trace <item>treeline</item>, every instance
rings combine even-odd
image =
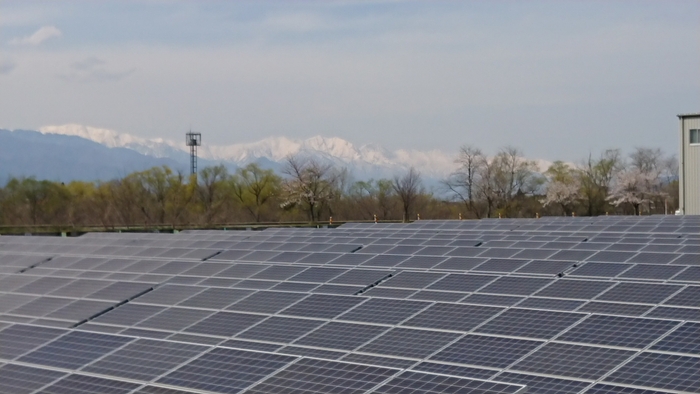
[[[535,162],[524,159],[521,151],[506,147],[494,156],[487,156],[477,147],[463,146],[456,161],[459,169],[430,190],[425,188],[420,172],[412,168],[390,179],[355,181],[346,170],[312,158],[297,156],[288,158],[280,174],[252,164],[231,173],[223,166],[206,167],[195,176],[189,176],[166,167],[156,167],[109,181],[61,183],[31,178],[11,178],[0,191],[0,226],[46,225],[63,226],[123,226],[190,225],[213,226],[238,223],[269,222],[313,222],[363,220],[401,220],[503,217],[529,217],[553,215],[654,214],[672,213],[678,206],[677,162],[673,156],[666,156],[658,149],[639,148],[626,158],[617,150],[609,150],[576,164],[557,162],[541,173]]]

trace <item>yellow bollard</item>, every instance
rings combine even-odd
[[[418,212],[417,216],[417,220],[420,220],[420,215]]]
[[[329,219],[329,224],[333,225],[332,224],[333,222],[333,218],[331,215]]]
[[[377,215],[376,214],[372,215],[374,216],[374,223],[377,223],[378,222],[377,217]]]
[[[462,220],[462,215],[460,212],[458,216],[459,220]]]
[[[499,220],[500,219],[502,218],[501,213],[498,214],[498,215]]]
[[[539,214],[537,211],[536,216],[536,218],[539,219]]]

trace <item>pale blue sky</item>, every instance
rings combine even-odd
[[[202,2],[138,1],[60,2],[0,1],[0,127],[34,129],[47,125],[76,123],[149,137],[180,139],[189,126],[203,133],[205,143],[227,144],[255,141],[268,136],[304,138],[316,135],[337,136],[356,144],[377,143],[389,148],[441,149],[455,154],[459,145],[470,142],[491,153],[507,143],[521,148],[528,157],[574,161],[609,147],[653,146],[674,153],[677,148],[677,114],[700,111],[700,1],[551,1],[448,1]]]

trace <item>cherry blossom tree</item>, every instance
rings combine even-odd
[[[612,205],[617,206],[627,204],[633,207],[635,215],[640,215],[642,205],[652,202],[654,198],[661,197],[666,193],[662,189],[661,178],[658,170],[653,170],[645,171],[635,166],[631,168],[620,171],[615,178],[609,193],[607,199]]]

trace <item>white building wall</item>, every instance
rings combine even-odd
[[[680,209],[683,214],[694,215],[700,215],[700,144],[690,144],[690,129],[700,129],[700,114],[695,115],[680,115],[680,122],[681,135],[680,148],[679,188],[680,196]]]

